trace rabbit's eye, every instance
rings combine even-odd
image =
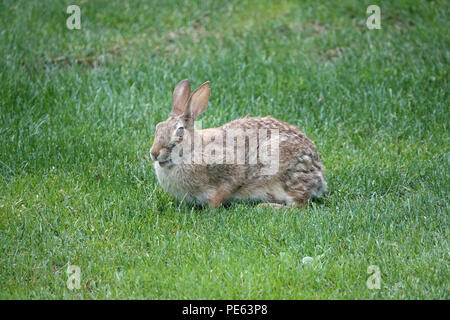
[[[175,135],[181,137],[183,136],[184,132],[184,127],[179,127],[176,131]]]

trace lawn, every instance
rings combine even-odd
[[[447,1],[269,1],[265,0],[199,1],[71,1],[2,1],[0,10],[0,299],[438,299],[449,299],[450,272],[449,267],[449,119],[450,9]],[[149,155],[156,124],[169,116],[175,83],[187,77],[195,88],[208,79],[211,83],[211,102],[201,118],[204,128],[218,126],[239,117],[271,115],[301,128],[316,144],[326,169],[329,191],[322,200],[310,202],[308,208],[275,210],[241,202],[215,211],[178,202],[158,185]],[[78,4],[81,9],[81,30],[69,30],[66,26],[68,4]],[[368,30],[366,8],[373,3],[381,7],[381,29]],[[80,287],[69,290],[67,268],[73,265],[80,267]],[[376,266],[380,272],[380,289],[367,287],[366,282],[373,275],[368,266]]]

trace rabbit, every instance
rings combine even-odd
[[[194,127],[194,121],[206,109],[210,96],[209,81],[203,84],[191,94],[190,82],[186,79],[178,83],[174,89],[172,110],[168,119],[157,124],[154,141],[150,151],[158,181],[163,188],[177,199],[201,205],[208,205],[212,208],[237,200],[255,200],[270,204],[286,206],[296,205],[301,208],[307,205],[308,199],[321,197],[328,188],[324,176],[324,168],[314,143],[305,136],[297,127],[269,116],[263,117],[246,117],[234,120],[219,127],[199,130]],[[262,163],[261,151],[273,145],[275,150],[271,150],[275,170],[263,172],[268,167],[267,163]],[[237,145],[233,142],[241,138],[248,132],[257,132],[256,138],[262,138],[267,131],[267,139],[261,141],[252,136],[245,138],[245,142]],[[237,161],[239,154],[241,162]]]

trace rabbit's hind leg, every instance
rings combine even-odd
[[[287,192],[283,189],[281,183],[275,183],[270,185],[270,187],[266,189],[264,194],[263,201],[265,202],[260,203],[257,207],[270,207],[277,210],[282,209],[286,209],[290,208],[296,204],[295,199]]]
[[[297,188],[289,188],[286,192],[288,193],[292,200],[289,204],[291,205],[295,205],[300,209],[306,209],[308,205],[309,194],[305,191],[302,185],[301,184],[297,186],[295,187]]]
[[[258,208],[271,208],[277,210],[283,209],[287,209],[291,207],[284,204],[279,203],[267,202],[262,202],[257,205]]]

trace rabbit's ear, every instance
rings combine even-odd
[[[173,105],[171,113],[172,115],[177,116],[182,115],[185,110],[186,104],[189,98],[190,94],[190,83],[188,79],[185,79],[178,83],[174,90],[173,97]]]
[[[189,100],[186,108],[183,114],[187,117],[191,117],[194,119],[199,115],[206,109],[210,96],[210,91],[209,86],[211,82],[207,81],[194,91]]]

